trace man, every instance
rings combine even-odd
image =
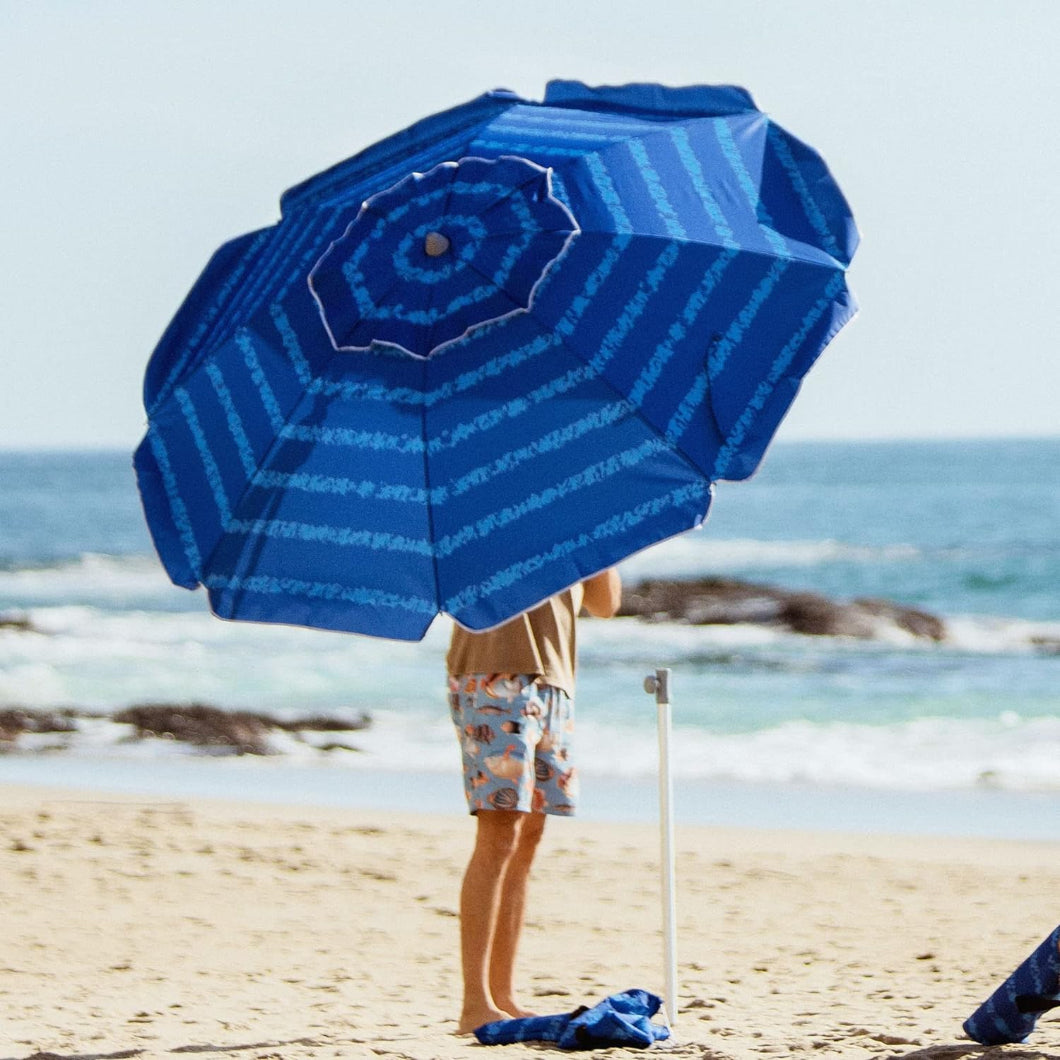
[[[617,571],[607,569],[492,630],[476,634],[455,626],[447,657],[452,715],[461,742],[468,806],[478,822],[475,845],[464,876],[460,901],[461,947],[464,993],[458,1032],[465,1033],[489,1021],[532,1015],[514,998],[514,968],[524,917],[528,875],[548,814],[571,816],[576,806],[577,776],[570,753],[576,661],[575,621],[582,609],[597,617],[612,617],[620,605],[621,585]]]

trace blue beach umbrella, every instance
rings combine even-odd
[[[143,504],[158,552],[174,583],[206,587],[213,610],[222,617],[289,623],[416,640],[440,611],[472,630],[489,628],[640,549],[702,523],[717,479],[743,479],[754,471],[809,366],[856,309],[844,276],[858,238],[849,209],[820,156],[768,119],[740,87],[600,87],[551,82],[541,103],[498,90],[426,119],[287,191],[276,225],[235,239],[217,251],[170,324],[149,362],[144,389],[149,429],[134,458]]]

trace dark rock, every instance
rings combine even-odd
[[[946,631],[944,622],[936,616],[924,611],[885,600],[870,598],[858,598],[853,601],[852,605],[871,615],[884,618],[914,636],[930,639],[937,642],[945,639]]]
[[[808,592],[786,593],[783,599],[779,617],[782,624],[793,631],[807,635],[872,637],[872,626],[867,616],[860,614],[821,595]]]
[[[361,714],[354,718],[338,718],[319,715],[284,722],[264,713],[245,711],[228,711],[202,703],[182,704],[157,703],[132,706],[113,715],[113,721],[134,725],[140,738],[153,736],[173,739],[199,747],[228,749],[237,754],[269,755],[273,753],[268,740],[269,732],[280,731],[295,733],[306,731],[340,732],[361,730],[371,726],[369,715]]]
[[[21,733],[60,733],[78,731],[71,711],[39,711],[16,707],[0,708],[0,743],[13,743]]]
[[[0,613],[0,630],[12,630],[18,632],[40,632],[26,616],[13,613]]]
[[[65,733],[78,731],[80,719],[109,717],[116,722],[133,726],[138,739],[154,737],[172,739],[198,747],[244,754],[266,755],[274,753],[268,739],[270,733],[347,732],[363,730],[371,726],[371,718],[366,712],[343,717],[313,715],[286,721],[254,711],[229,711],[202,703],[147,703],[132,706],[109,715],[80,708],[33,710],[17,706],[0,706],[0,752],[13,750],[22,733]],[[357,749],[341,743],[333,743],[319,749]]]
[[[287,722],[273,721],[274,725],[288,732],[310,731],[317,732],[334,732],[357,731],[369,728],[371,724],[371,719],[369,715],[362,713],[355,718],[339,718],[327,716],[310,716]]]
[[[636,616],[649,621],[675,621],[698,625],[751,623],[782,627],[801,634],[823,636],[844,636],[867,639],[878,636],[883,625],[889,624],[918,637],[939,641],[945,637],[945,625],[934,615],[885,600],[861,599],[848,602],[837,601],[814,592],[785,590],[777,587],[725,578],[703,578],[687,581],[665,580],[646,580],[624,589],[619,615]]]
[[[276,727],[273,720],[251,712],[230,712],[203,704],[194,703],[185,705],[163,704],[143,704],[130,707],[113,715],[114,721],[135,726],[139,737],[154,736],[167,737],[201,747],[227,748],[238,754],[267,755],[271,753],[267,738],[270,730]]]
[[[772,588],[723,578],[704,578],[689,581],[647,580],[623,589],[619,615],[633,615],[654,621],[680,621],[696,625],[775,622],[779,619],[781,604]]]

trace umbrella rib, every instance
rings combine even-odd
[[[309,287],[332,345],[336,351],[367,349],[371,346],[372,338],[361,344],[343,341],[342,337],[333,333],[325,313],[323,301],[318,294],[312,280],[312,274],[335,245],[349,238],[354,227],[368,214],[374,214],[381,217],[385,216],[370,204],[366,204],[337,240],[333,241],[310,270]],[[393,276],[390,283],[377,295],[371,299],[372,305],[376,307],[383,305],[392,292],[402,284],[399,277]],[[369,319],[359,312],[355,328],[362,326]]]
[[[330,197],[343,194],[352,182],[385,187],[417,166],[409,164],[407,129],[376,143],[353,157],[342,161],[291,188],[282,196],[281,207],[284,215],[305,205],[327,202]],[[487,93],[448,111],[427,117],[411,128],[421,133],[419,143],[430,144],[421,151],[433,157],[439,153],[438,144],[446,149],[440,153],[450,155],[448,147],[466,143],[471,135],[521,101],[518,97],[504,98],[493,93]],[[425,127],[430,128],[432,136],[428,139],[421,134]]]
[[[431,567],[434,584],[434,599],[440,608],[442,599],[435,530],[434,505],[428,446],[427,418],[428,410],[424,403],[419,411],[422,445],[423,476],[424,484],[428,539],[430,546]],[[423,391],[426,392],[428,384],[429,356],[422,359],[421,369],[423,380]]]
[[[292,422],[293,414],[307,400],[307,394],[303,393],[285,416],[282,428],[274,432],[268,447],[263,455],[256,463],[254,474],[248,475],[245,486],[237,499],[229,502],[229,518],[222,526],[222,532],[204,562],[203,570],[211,569],[217,551],[229,535],[237,513],[250,493],[256,488],[271,459],[285,440],[285,428]],[[258,547],[264,547],[264,540],[260,537],[251,537],[244,535],[245,544],[240,548],[239,554],[241,559],[246,555],[250,544],[255,541]],[[278,494],[269,493],[270,499],[274,504],[278,498]]]
[[[678,457],[699,476],[710,479],[710,472],[699,467],[665,431],[640,414],[640,405],[632,401],[629,394],[622,391],[612,384],[605,374],[594,366],[591,359],[587,358],[559,332],[538,323],[532,312],[533,302],[527,307],[519,306],[508,292],[498,289],[518,309],[524,310],[535,322],[545,336],[551,336],[581,364],[585,366],[592,374],[592,378],[600,381],[609,388],[615,396],[616,400],[658,437],[666,447]],[[469,267],[482,275],[472,262]],[[719,428],[719,432],[724,438],[725,432]],[[671,242],[658,237],[663,242],[667,243]],[[707,369],[704,361],[704,374]]]
[[[314,399],[315,391],[303,391],[285,414],[273,433],[268,447],[256,464],[253,474],[247,476],[246,484],[237,499],[229,499],[229,518],[222,526],[222,531],[210,552],[204,557],[203,570],[210,569],[217,551],[232,531],[239,511],[250,494],[259,487],[275,455],[287,441],[288,429],[302,418],[297,414],[306,404]],[[250,546],[264,547],[264,538],[258,534],[252,537],[244,536],[244,544],[240,549],[240,559],[247,555]],[[333,348],[327,361],[318,374],[318,378],[323,378],[331,365],[340,357],[348,356]],[[264,490],[274,504],[279,498],[279,494]],[[244,562],[236,566],[245,567]]]
[[[453,186],[458,173],[455,167],[451,172],[449,183],[439,216],[444,218],[449,215],[450,205],[453,193]],[[430,320],[435,308],[439,285],[431,285],[428,289],[428,295],[426,309],[427,320]],[[424,348],[428,351],[433,350],[435,345],[434,338],[436,330],[436,322],[431,321],[427,335],[427,341]],[[424,358],[425,361],[429,358],[429,352]],[[426,386],[426,376],[424,382]]]
[[[623,134],[609,139],[606,143],[583,150],[571,149],[577,160],[586,164],[586,159],[593,158],[604,164],[604,157],[618,148],[628,148],[632,145],[643,145],[646,141],[670,139],[675,125],[685,126],[692,123],[683,120],[682,122],[646,123],[642,132]],[[765,225],[756,219],[759,227],[773,231],[782,239],[794,258],[806,260],[804,254],[797,251],[807,244],[802,240],[793,239],[769,225]],[[817,208],[816,201],[807,193],[805,202],[798,189],[793,189],[799,197],[807,216],[807,221],[815,230],[820,231],[809,211],[811,206]],[[506,145],[501,142],[496,145],[499,149],[515,152],[518,148],[529,149],[531,159],[541,156],[532,149],[536,146],[532,142],[520,145]],[[814,247],[818,254],[828,258],[834,268],[845,269],[846,264],[824,248]],[[682,242],[703,242],[672,231],[666,236],[656,237]],[[827,232],[828,241],[835,243],[834,233]],[[766,118],[770,131],[777,126]],[[696,121],[714,121],[714,118],[700,118]],[[808,264],[825,264],[811,259]],[[558,169],[558,174],[562,178],[562,170]],[[548,149],[544,147],[546,157]]]
[[[426,507],[428,538],[431,544],[430,550],[432,571],[434,583],[434,599],[440,609],[442,600],[441,583],[436,544],[433,494],[428,445],[427,416],[429,411],[425,402],[420,409],[420,420],[422,443],[423,474],[426,497]],[[427,355],[422,357],[422,393],[428,393],[430,362],[430,351],[434,348],[433,339],[436,328],[432,322],[428,331],[426,347]],[[440,216],[448,215],[453,189],[453,182],[451,179]],[[434,307],[436,290],[433,286],[429,291],[427,306],[428,318]],[[452,174],[455,178],[456,172],[455,168]]]
[[[480,327],[494,323],[507,317],[518,311],[528,311],[533,302],[533,297],[540,280],[536,282],[532,291],[527,305],[523,305],[505,288],[497,284],[495,278],[486,275],[473,260],[467,263],[466,268],[480,277],[486,283],[492,287],[512,305],[512,310],[473,324],[466,329],[465,334]],[[556,259],[552,260],[542,275],[546,275],[555,263]]]
[[[566,337],[554,333],[560,345],[565,349],[592,373],[592,378],[601,382],[615,395],[617,401],[628,409],[631,415],[636,417],[642,423],[677,457],[700,478],[709,479],[709,473],[700,467],[668,437],[666,433],[645,417],[641,416],[639,408],[599,370],[592,364],[591,360],[587,360],[577,348],[569,343]]]
[[[508,158],[515,158],[536,168],[539,172],[528,175],[520,181],[502,187],[502,193],[492,198],[484,213],[489,213],[523,191],[523,189],[549,175],[549,168],[528,158],[517,155],[513,151],[499,156],[496,160],[472,154],[464,158],[477,159],[487,162],[498,161]],[[555,196],[549,179],[548,195],[562,206],[565,212],[570,212]],[[449,199],[447,199],[445,213],[448,213]]]
[[[656,242],[665,246],[676,245],[691,247],[716,247],[721,250],[732,249],[742,257],[760,258],[769,262],[777,260],[789,260],[804,265],[819,268],[829,272],[845,272],[845,268],[839,262],[818,251],[819,256],[811,256],[795,252],[786,257],[764,249],[756,249],[737,244],[730,246],[728,242],[720,238],[715,242],[688,236],[672,236],[667,234],[638,232],[630,236],[632,243]],[[585,234],[612,237],[616,234],[614,230],[601,227],[582,226],[581,232]],[[807,244],[794,240],[786,239],[787,246],[795,251]]]

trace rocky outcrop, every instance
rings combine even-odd
[[[311,732],[346,732],[366,729],[371,723],[369,716],[362,713],[353,717],[313,716],[286,721],[262,713],[247,711],[229,711],[205,704],[148,703],[128,707],[109,715],[112,721],[134,727],[134,739],[162,738],[224,753],[266,755],[273,753],[269,741],[270,734],[281,731],[298,735]],[[14,748],[22,733],[68,733],[78,731],[78,719],[97,719],[106,715],[74,708],[40,711],[17,707],[0,708],[0,751]],[[357,750],[349,745],[335,742],[321,745],[318,750]]]
[[[863,598],[847,602],[834,600],[818,593],[786,590],[774,586],[724,578],[704,578],[685,581],[657,579],[643,581],[624,589],[620,615],[635,616],[650,621],[674,621],[697,625],[752,623],[779,627],[807,635],[844,636],[866,639],[876,638],[888,626],[927,640],[942,641],[946,633],[943,621],[932,614],[886,600]]]
[[[198,747],[211,748],[224,748],[240,754],[266,755],[270,753],[267,736],[274,726],[262,716],[251,712],[230,712],[201,704],[185,705],[147,704],[130,707],[113,715],[113,721],[134,726],[140,738],[153,736],[172,739]]]
[[[1039,652],[1043,654],[1060,656],[1060,637],[1042,636],[1032,636],[1030,639],[1032,646]]]
[[[71,711],[34,711],[17,707],[0,708],[0,749],[6,744],[12,744],[21,733],[60,733],[77,731],[77,726]]]
[[[266,755],[272,753],[268,739],[269,733],[278,730],[296,733],[308,731],[347,731],[363,729],[370,725],[370,719],[362,714],[356,718],[312,717],[286,722],[262,713],[243,711],[228,711],[208,705],[194,703],[189,705],[169,704],[143,704],[130,707],[113,715],[113,721],[134,725],[140,737],[154,736],[173,739],[199,747],[222,748],[240,754]]]

